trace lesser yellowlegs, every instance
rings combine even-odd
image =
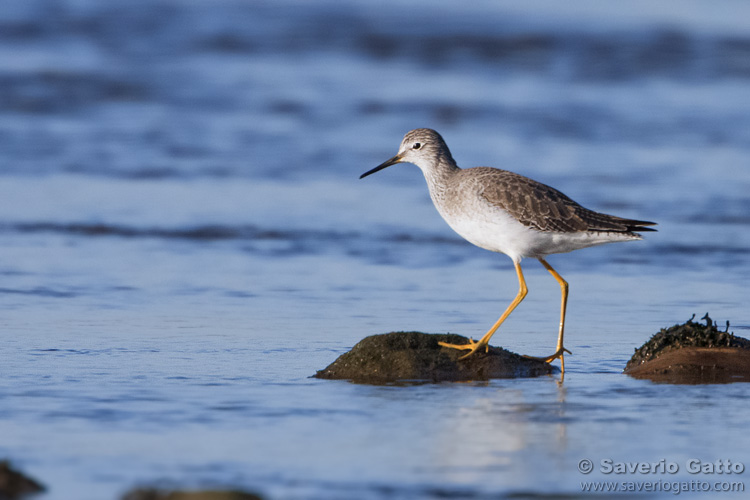
[[[653,231],[654,222],[628,219],[600,213],[586,209],[556,189],[510,171],[487,167],[463,169],[458,167],[442,137],[432,129],[417,129],[406,133],[397,155],[359,177],[363,178],[394,164],[404,162],[413,163],[421,169],[426,179],[432,201],[440,214],[453,230],[473,244],[488,250],[508,255],[513,261],[519,282],[519,290],[515,298],[497,321],[479,341],[461,345],[440,343],[446,347],[469,351],[462,359],[488,346],[491,337],[527,294],[527,288],[520,264],[523,258],[537,258],[560,284],[562,297],[558,340],[555,352],[550,356],[535,358],[548,362],[559,358],[564,373],[564,352],[570,353],[563,344],[568,284],[543,258],[550,254],[561,253],[607,243],[642,239],[638,232]]]

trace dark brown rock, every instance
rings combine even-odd
[[[20,499],[28,495],[46,490],[40,483],[33,479],[26,476],[22,473],[13,469],[8,461],[4,460],[0,462],[0,500],[13,500]]]
[[[151,488],[139,488],[126,493],[121,500],[262,500],[262,498],[256,494],[230,490],[222,491],[218,490],[190,491],[169,491]]]
[[[733,382],[750,381],[750,340],[735,336],[727,331],[721,332],[706,314],[706,325],[690,321],[660,331],[641,347],[637,349],[623,372],[635,378],[644,378],[659,382],[682,384],[728,383]]]
[[[469,343],[469,339],[455,334],[429,334],[418,332],[395,332],[366,337],[326,368],[317,372],[313,377],[325,379],[344,379],[359,383],[380,384],[416,381],[425,382],[487,380],[493,378],[535,377],[553,373],[559,370],[545,362],[527,358],[498,347],[490,347],[489,352],[478,352],[464,360],[458,360],[467,352],[439,346],[438,341],[459,344]]]

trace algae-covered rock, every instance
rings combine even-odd
[[[13,469],[8,461],[2,460],[0,463],[0,500],[12,500],[24,498],[28,495],[44,491],[46,489],[40,483],[18,471]]]
[[[458,359],[467,352],[440,346],[439,341],[457,344],[469,343],[468,338],[454,334],[429,334],[418,332],[394,332],[366,337],[326,368],[317,372],[313,377],[325,379],[344,379],[359,383],[384,384],[402,381],[426,381],[430,382],[484,380],[499,378],[535,377],[550,374],[558,370],[548,363],[524,357],[501,348],[491,346],[488,353],[481,351],[463,360]]]
[[[636,351],[625,367],[625,373],[636,378],[645,378],[660,382],[693,384],[704,383],[723,383],[743,381],[750,381],[750,340],[735,335],[726,331],[720,331],[706,314],[706,324],[694,322],[692,318],[685,323],[661,330]]]

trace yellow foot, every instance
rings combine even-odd
[[[467,350],[471,351],[458,359],[464,359],[468,357],[473,354],[483,346],[485,347],[485,352],[488,352],[489,348],[488,344],[481,341],[477,342],[470,338],[468,344],[452,344],[444,342],[437,342],[440,346],[461,350]]]
[[[539,361],[543,361],[549,363],[553,361],[558,358],[562,360],[564,353],[572,354],[570,351],[563,347],[561,347],[553,354],[549,356],[543,357],[539,357],[524,355],[525,358],[532,359]]]

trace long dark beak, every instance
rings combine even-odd
[[[397,155],[374,168],[366,172],[360,176],[360,180],[361,179],[375,173],[392,165],[402,162],[402,156],[397,154]]]

